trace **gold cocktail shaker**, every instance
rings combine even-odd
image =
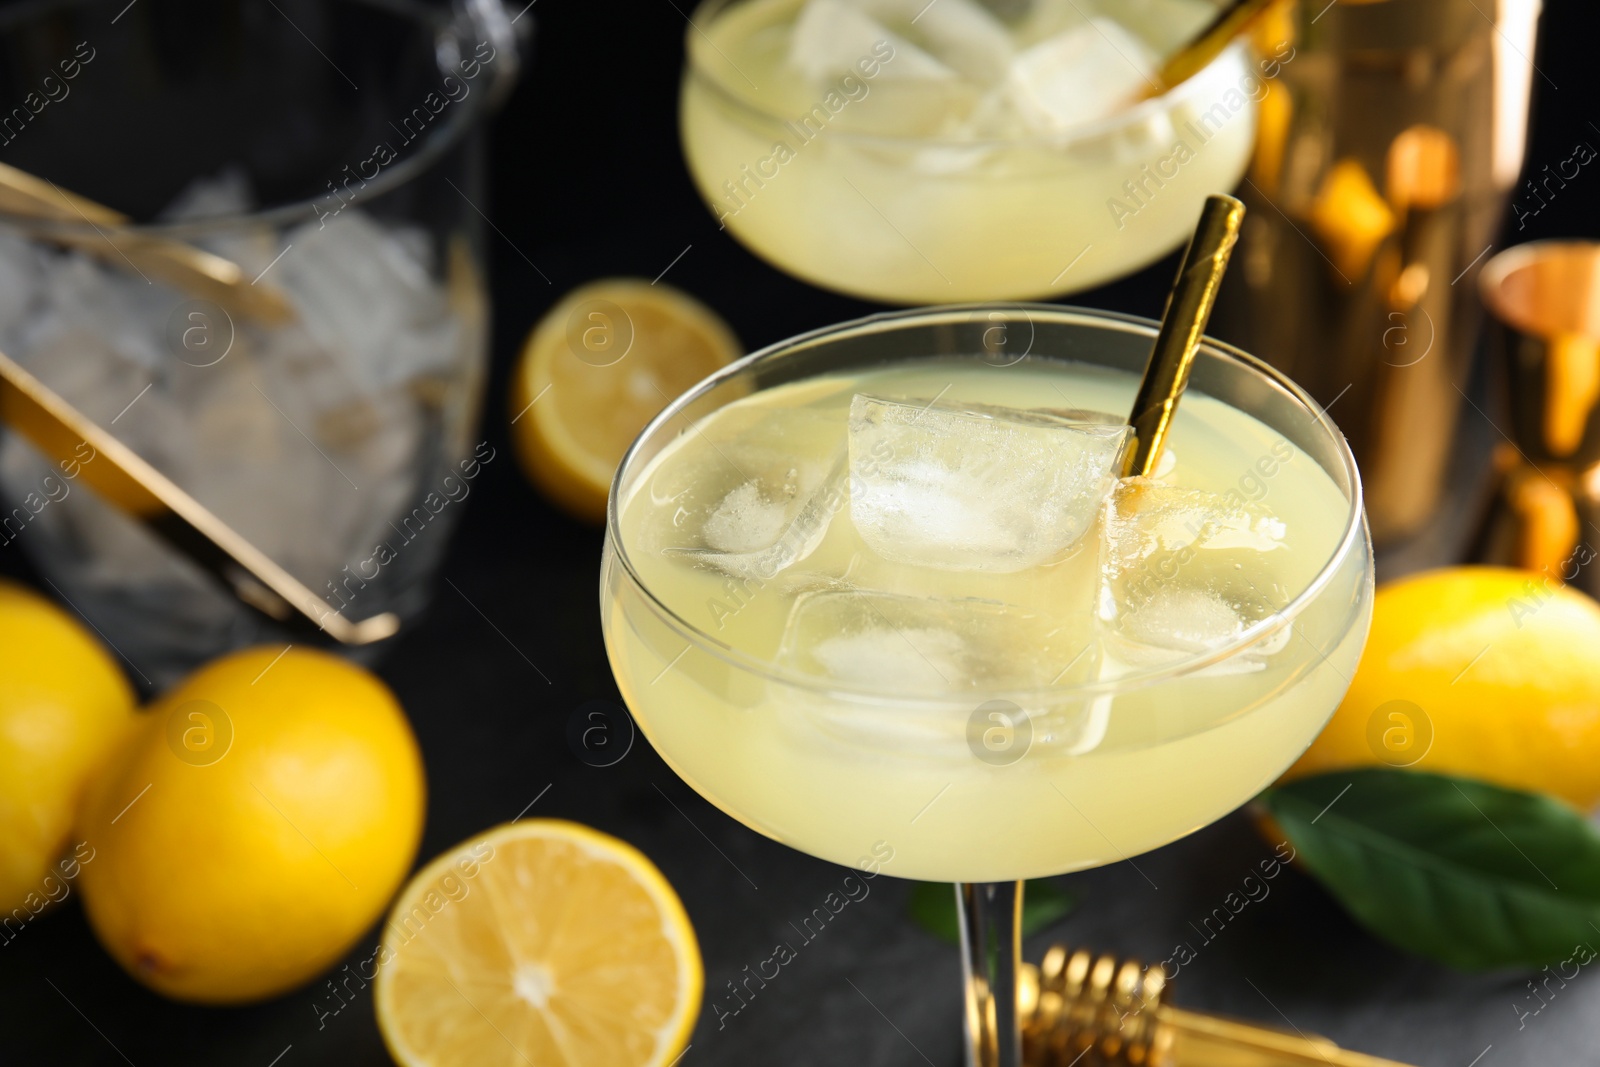
[[[1473,276],[1489,253],[1523,164],[1539,0],[1287,0],[1256,34],[1264,56],[1256,153],[1239,194],[1250,209],[1235,257],[1236,277],[1219,297],[1213,332],[1278,366],[1334,410],[1361,466],[1373,539],[1384,546],[1421,533],[1443,504],[1481,313]]]

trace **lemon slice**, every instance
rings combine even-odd
[[[737,338],[715,313],[682,291],[633,279],[606,279],[573,290],[541,319],[526,341],[511,387],[513,437],[522,466],[534,483],[561,507],[584,519],[603,522],[610,481],[626,449],[651,418],[689,387],[741,354]]]
[[[694,933],[679,899],[657,868],[633,846],[581,825],[561,820],[536,819],[509,823],[472,838],[431,862],[401,892],[385,930],[374,994],[378,1020],[391,1054],[404,1067],[666,1067],[685,1045],[700,1006],[704,973]]]

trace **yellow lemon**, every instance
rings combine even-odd
[[[130,974],[159,992],[178,999],[234,1004],[272,996],[306,982],[338,960],[377,918],[410,867],[418,845],[424,812],[424,776],[419,751],[406,718],[391,692],[369,672],[328,654],[291,647],[247,649],[210,662],[153,705],[112,769],[89,788],[79,833],[96,852],[80,878],[87,915],[101,942]]]
[[[639,280],[611,279],[591,283],[571,292],[542,318],[527,339],[512,381],[512,435],[519,459],[529,478],[559,506],[582,519],[603,523],[610,481],[624,453],[646,423],[682,392],[741,354],[737,338],[714,312],[680,290]]]
[[[10,920],[0,930],[14,936],[21,923],[69,893],[72,867],[55,868],[66,847],[82,789],[134,721],[135,697],[118,666],[87,629],[49,601],[13,583],[0,580],[0,920]]]
[[[380,950],[375,999],[379,1023],[393,1057],[405,1067],[475,1067],[487,1064],[536,1064],[540,1067],[664,1067],[678,1056],[692,1029],[702,996],[703,970],[694,932],[679,899],[656,867],[632,846],[589,828],[562,820],[535,819],[506,824],[465,842],[433,861],[406,886],[392,911]]]
[[[1493,567],[1458,567],[1429,572],[1388,584],[1377,592],[1370,636],[1347,696],[1322,734],[1285,777],[1294,777],[1345,767],[1381,764],[1463,776],[1525,790],[1554,794],[1586,811],[1600,801],[1600,604],[1538,573]]]

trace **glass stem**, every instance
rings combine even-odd
[[[1023,882],[957,883],[955,887],[960,924],[966,1009],[966,1067],[1021,1067],[1020,1022],[1017,1010],[1017,983],[1020,955]]]

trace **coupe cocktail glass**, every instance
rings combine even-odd
[[[1297,386],[1252,356],[1208,340],[1200,347],[1157,479],[1115,482],[1107,463],[1156,331],[1148,320],[1047,305],[949,307],[886,314],[806,334],[751,355],[688,391],[651,423],[624,459],[613,486],[602,580],[602,624],[617,681],[642,730],[670,766],[703,796],[751,828],[817,857],[908,878],[960,883],[972,1064],[1018,1063],[1015,999],[1021,880],[1108,864],[1162,845],[1219,819],[1273,780],[1313,739],[1343,696],[1368,631],[1373,571],[1356,467],[1336,427]],[[1086,488],[1068,507],[1088,517],[1080,530],[1053,508],[1075,484]],[[1080,482],[1056,480],[1046,454],[1074,457]]]
[[[1268,89],[1245,43],[1235,44],[1198,74],[1165,93],[1101,118],[1054,132],[1018,130],[955,134],[938,123],[948,110],[972,106],[959,82],[930,82],[908,76],[918,57],[902,42],[897,53],[865,46],[852,72],[801,85],[785,66],[784,47],[802,0],[705,0],[692,16],[680,106],[681,138],[690,173],[723,227],[772,264],[812,284],[885,303],[918,304],[1039,298],[1084,290],[1130,273],[1182,245],[1206,195],[1232,190],[1243,173],[1254,142],[1258,101]],[[1205,3],[1126,7],[1131,35],[1157,53],[1173,50],[1214,10]],[[1109,91],[1085,75],[1082,92]]]

